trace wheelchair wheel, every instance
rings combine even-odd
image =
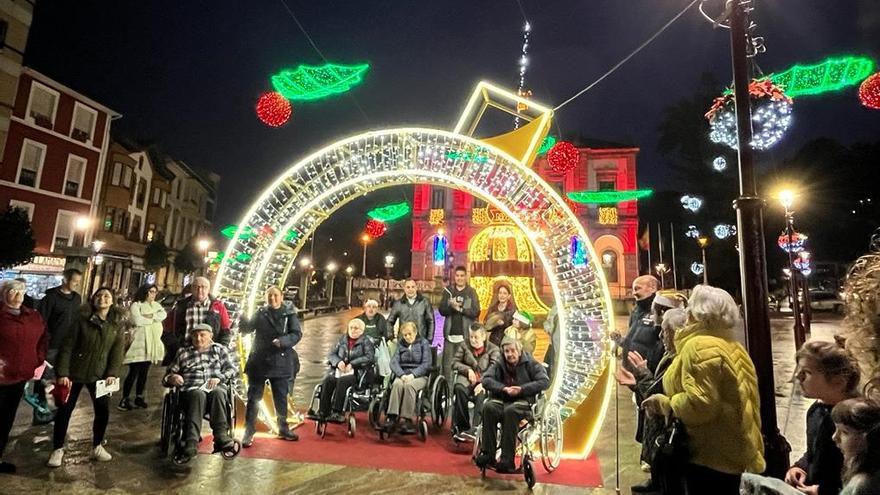
[[[368,408],[368,416],[370,424],[375,430],[379,430],[381,426],[380,422],[381,420],[381,399],[378,394],[374,394],[370,401]]]
[[[240,452],[242,447],[239,441],[235,440],[232,447],[228,449],[221,451],[221,455],[224,460],[229,460],[235,458]]]
[[[561,460],[563,441],[563,431],[559,408],[557,404],[547,404],[543,412],[540,426],[540,447],[543,467],[548,473],[552,472],[558,467]]]
[[[446,418],[448,403],[448,390],[446,378],[441,375],[435,381],[433,386],[431,395],[432,401],[431,408],[432,424],[435,430],[440,430],[444,425]]]
[[[356,419],[353,413],[350,413],[348,417],[348,424],[347,433],[350,438],[354,438],[356,431]]]
[[[428,424],[426,420],[420,419],[418,426],[418,436],[421,441],[424,442],[426,441],[428,434]]]
[[[475,433],[475,439],[473,443],[472,458],[475,459],[480,452],[481,445],[482,429],[482,425],[477,426]]]
[[[169,448],[171,445],[171,439],[173,423],[173,416],[172,401],[170,393],[164,395],[161,417],[161,423],[160,442],[159,446],[160,450],[160,457],[166,457],[169,453]]]
[[[536,480],[533,466],[529,457],[524,457],[522,460],[522,469],[524,476],[527,485],[530,490],[535,486]]]

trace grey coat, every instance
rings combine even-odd
[[[458,347],[452,364],[452,368],[455,374],[455,383],[465,385],[466,387],[471,385],[468,379],[468,371],[472,370],[481,377],[488,369],[492,365],[501,361],[501,356],[499,348],[490,342],[485,342],[485,352],[478,357],[474,356],[474,351],[468,342]]]
[[[434,316],[433,309],[429,301],[418,292],[415,298],[413,304],[410,305],[405,295],[399,300],[395,302],[387,319],[387,326],[389,330],[392,330],[397,322],[404,323],[410,321],[415,323],[419,334],[426,339],[429,343],[433,342],[434,334]]]

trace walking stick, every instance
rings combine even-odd
[[[619,424],[619,382],[615,379],[615,451],[616,459],[615,492],[618,495],[620,494],[620,447]]]

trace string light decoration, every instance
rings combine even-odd
[[[447,158],[453,160],[462,160],[469,161],[480,164],[484,164],[488,162],[488,157],[482,151],[478,149],[477,152],[463,151],[449,151],[445,154]]]
[[[683,195],[680,199],[683,208],[692,212],[692,213],[696,213],[701,207],[703,203],[702,199],[698,197],[687,195]]]
[[[792,100],[783,92],[781,88],[769,80],[757,81],[753,80],[749,87],[752,110],[753,137],[751,145],[754,149],[761,150],[768,149],[780,141],[791,124],[792,120]],[[709,138],[713,142],[725,145],[737,150],[738,141],[733,93],[731,92],[715,99],[711,107],[705,116],[710,124]]]
[[[777,244],[781,249],[787,253],[789,252],[794,253],[799,253],[805,249],[805,244],[809,237],[794,230],[791,236],[791,243],[789,243],[789,236],[784,230],[777,240]]]
[[[636,190],[612,191],[580,191],[567,193],[567,197],[573,201],[584,204],[617,204],[649,197],[653,194],[653,190],[647,189],[640,189]]]
[[[295,69],[285,69],[271,77],[271,82],[276,91],[289,100],[316,100],[348,91],[354,86],[361,83],[366,72],[369,68],[369,64],[348,65],[332,64],[327,64],[318,67],[306,65],[300,65]]]
[[[721,156],[718,156],[713,159],[712,165],[714,170],[719,172],[723,172],[727,167],[727,161],[725,157]]]
[[[874,61],[866,57],[850,56],[843,57],[832,57],[813,65],[795,65],[780,73],[767,76],[773,83],[785,89],[785,94],[793,98],[801,96],[814,95],[841,90],[849,86],[855,85],[862,81],[872,73],[875,67]]]
[[[598,207],[598,223],[601,225],[617,225],[619,221],[618,216],[618,209],[613,206],[608,207]]]
[[[690,238],[697,239],[701,237],[701,233],[695,225],[689,225],[687,230],[685,232],[685,236]]]
[[[228,225],[220,231],[223,236],[231,240],[236,234],[239,234],[239,237],[244,240],[247,240],[257,236],[257,234],[251,226],[245,226],[242,230],[236,225]]]
[[[564,141],[559,141],[547,153],[547,160],[553,170],[558,173],[563,174],[573,169],[577,166],[579,159],[579,150],[571,143]]]
[[[428,219],[429,224],[435,226],[444,224],[445,213],[444,209],[431,209],[429,213],[429,221]]]
[[[736,226],[728,224],[719,224],[714,227],[713,232],[717,239],[723,240],[735,236],[737,231]]]
[[[541,300],[535,291],[532,277],[499,275],[494,277],[480,276],[471,276],[468,281],[470,286],[472,286],[477,294],[481,307],[488,307],[491,301],[493,294],[493,290],[499,282],[507,282],[512,286],[514,299],[517,303],[517,307],[534,315],[548,315],[549,309]]]
[[[266,92],[260,96],[256,104],[255,110],[259,120],[270,127],[281,127],[289,121],[292,113],[292,107],[289,101],[281,94],[277,92]]]
[[[523,41],[521,49],[521,55],[519,59],[519,81],[517,93],[519,95],[527,98],[531,96],[531,92],[525,88],[525,77],[528,66],[528,56],[529,41],[531,30],[530,22],[526,21],[523,27]],[[514,120],[514,128],[518,130],[520,123],[520,119],[517,115]],[[517,111],[522,112],[528,108],[521,108],[522,103],[517,103]]]
[[[366,234],[375,239],[382,237],[387,231],[387,225],[383,222],[371,219],[367,223],[364,230]]]
[[[385,223],[389,223],[404,217],[411,212],[408,202],[399,202],[401,203],[390,204],[372,209],[367,214],[369,218]]]
[[[448,242],[446,237],[438,234],[434,236],[432,260],[435,266],[444,266],[447,258],[447,254]]]
[[[795,269],[799,270],[804,276],[808,276],[812,273],[811,258],[808,256],[799,256],[793,260],[793,264]],[[802,252],[799,254],[804,254],[807,252]]]
[[[870,109],[880,110],[880,72],[878,72],[865,79],[860,86],[858,94],[861,104]]]
[[[557,143],[557,139],[551,135],[549,135],[544,138],[541,145],[538,150],[537,154],[538,156],[542,155],[546,153]]]
[[[690,270],[694,275],[699,276],[703,274],[705,270],[704,264],[696,262],[693,262],[690,267]]]

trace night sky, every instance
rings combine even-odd
[[[474,84],[482,78],[516,88],[523,16],[515,0],[378,1],[286,0],[327,58],[338,63],[369,62],[372,66],[363,84],[347,95],[295,106],[291,123],[280,129],[269,129],[257,120],[253,106],[260,93],[272,89],[268,77],[279,69],[321,62],[279,0],[100,1],[38,1],[24,63],[124,114],[113,126],[132,137],[157,143],[171,155],[222,175],[216,224],[236,222],[251,201],[274,176],[306,154],[341,138],[367,130],[412,125],[451,129]],[[661,189],[675,186],[667,165],[656,151],[657,130],[663,107],[693,93],[703,71],[713,72],[722,82],[731,80],[728,31],[715,29],[693,9],[621,69],[556,115],[563,136],[584,136],[639,145],[639,185]],[[527,83],[538,101],[556,105],[599,76],[642,42],[689,2],[682,0],[520,0],[533,27]],[[762,70],[770,72],[840,54],[864,54],[880,61],[880,3],[875,0],[776,0],[759,3],[755,20],[769,50],[757,59]],[[849,143],[880,138],[880,112],[862,108],[854,87],[834,95],[798,100],[794,126],[783,144],[762,159],[766,164],[786,157],[809,139],[825,135]],[[412,194],[408,188],[375,193],[362,204],[349,204],[322,232],[344,232],[344,245],[362,225],[364,208]],[[404,225],[392,230],[386,245],[410,235]]]

